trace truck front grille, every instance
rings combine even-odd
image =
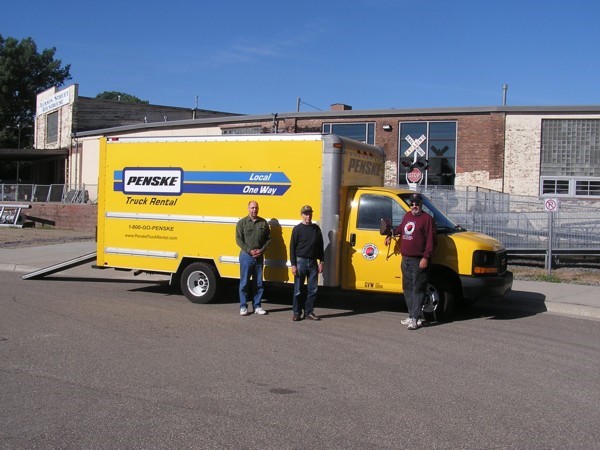
[[[507,271],[508,265],[508,260],[507,251],[505,250],[498,253],[498,272],[501,276],[503,274]]]

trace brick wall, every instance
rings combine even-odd
[[[399,182],[404,183],[403,169],[398,175],[398,143],[399,122],[420,121],[457,121],[456,185],[475,185],[491,189],[502,191],[504,172],[504,113],[491,113],[478,114],[411,116],[375,118],[366,116],[331,120],[335,123],[349,123],[361,121],[370,122],[375,122],[376,145],[384,150],[386,158],[386,166],[385,181],[386,185],[393,185]],[[280,121],[278,130],[289,132],[320,132],[323,123],[330,120],[317,119],[308,120],[300,119],[294,122],[288,119]],[[391,131],[383,131],[383,125],[391,125]]]
[[[28,210],[23,210],[22,213],[31,216],[54,221],[56,228],[95,232],[97,224],[97,205],[91,204],[74,204],[52,203],[32,203],[32,208]]]
[[[507,115],[506,125],[505,164],[506,172],[505,176],[506,182],[505,191],[515,195],[534,196],[540,195],[540,175],[542,136],[542,120],[547,119],[598,119],[598,115],[581,115],[517,114]]]
[[[467,186],[478,186],[499,191],[504,191],[504,155],[505,117],[504,113],[483,114],[464,116],[458,119],[457,130],[457,152],[456,185]]]

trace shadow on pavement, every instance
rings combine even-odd
[[[320,287],[315,310],[322,319],[332,319],[381,312],[397,312],[402,314],[401,319],[408,312],[403,296],[399,294],[377,294],[346,291]],[[515,320],[547,312],[544,295],[536,292],[512,291],[505,298],[475,302],[472,306],[461,304],[455,306],[452,316],[448,320],[437,322],[428,322],[428,326],[436,326],[457,321],[480,320]],[[170,286],[166,280],[102,278],[75,276],[49,276],[44,278],[45,281],[65,281],[70,282],[136,284],[128,291],[162,295],[182,295],[178,287]],[[293,285],[267,285],[263,297],[264,304],[271,313],[292,311]],[[224,286],[220,298],[213,304],[238,304],[238,283],[232,280]]]

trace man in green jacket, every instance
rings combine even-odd
[[[264,289],[263,280],[264,253],[271,240],[269,226],[266,220],[258,216],[259,207],[257,201],[250,201],[248,205],[248,215],[237,222],[236,229],[236,242],[240,249],[239,259],[240,267],[240,283],[239,287],[240,305],[240,316],[246,316],[249,314],[248,309],[248,303],[253,292],[253,301],[254,313],[260,315],[266,315],[268,312],[261,307],[261,302]]]

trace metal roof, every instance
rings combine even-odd
[[[419,108],[364,110],[336,110],[312,112],[289,112],[276,114],[276,119],[342,119],[356,117],[391,117],[414,116],[489,114],[493,113],[518,114],[600,114],[600,105],[581,105],[579,106],[497,106],[461,107]],[[76,133],[74,137],[88,137],[133,131],[181,128],[187,128],[197,126],[215,126],[242,123],[273,121],[275,114],[264,114],[262,115],[240,115],[200,119],[180,120],[164,122],[145,123],[81,132]]]
[[[0,160],[9,161],[32,161],[50,158],[66,158],[68,154],[68,149],[2,149],[0,148]]]

